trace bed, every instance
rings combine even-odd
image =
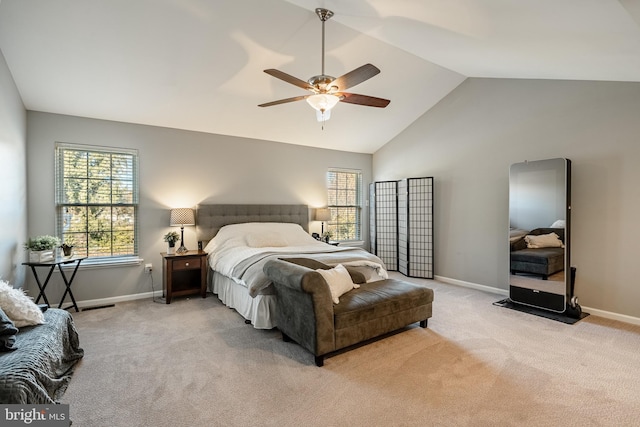
[[[264,264],[271,259],[294,257],[304,257],[313,258],[329,265],[343,264],[362,273],[368,282],[388,278],[384,264],[378,257],[360,248],[330,245],[316,240],[308,234],[309,210],[308,205],[209,205],[201,204],[196,207],[196,226],[198,238],[207,254],[209,268],[207,277],[208,289],[213,293],[227,306],[234,309],[256,329],[270,329],[276,327],[275,316],[276,301],[272,283],[267,278],[263,271]]]

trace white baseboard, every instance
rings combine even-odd
[[[83,308],[98,307],[102,306],[111,305],[121,302],[130,301],[155,297],[162,297],[162,289],[154,292],[147,292],[143,293],[126,295],[114,297],[80,301],[76,301],[79,308]]]
[[[435,275],[434,279],[446,283],[460,286],[474,289],[490,293],[508,296],[508,290],[501,289],[469,282],[464,281]]]
[[[619,321],[635,325],[640,325],[640,318],[630,316],[602,310],[590,307],[581,306],[582,311],[589,313],[591,315]]]
[[[78,306],[81,308],[96,307],[115,304],[115,303],[155,297],[162,297],[162,290],[153,292],[149,292],[106,298],[82,301],[78,301]],[[508,290],[496,288],[471,282],[464,281],[436,275],[433,279],[446,283],[478,290],[503,296],[508,296]],[[582,310],[592,315],[636,325],[640,325],[640,318],[602,310],[590,307],[582,306]]]
[[[615,320],[635,325],[640,325],[640,318],[589,307],[582,306],[582,311],[586,312],[592,315],[608,319]],[[435,279],[442,282],[469,288],[505,296],[509,295],[508,290],[496,288],[492,287],[445,277],[439,276],[435,276]]]

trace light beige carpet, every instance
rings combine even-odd
[[[85,353],[61,402],[69,404],[74,427],[153,426],[589,426],[640,426],[640,327],[590,316],[573,326],[492,305],[502,296],[425,280],[408,279],[396,273],[392,276],[426,285],[435,290],[434,312],[427,330],[414,325],[388,337],[326,359],[324,368],[315,367],[312,355],[295,344],[282,342],[279,331],[255,330],[211,294],[206,298],[177,298],[169,306],[146,300],[118,304],[114,307],[73,314]]]

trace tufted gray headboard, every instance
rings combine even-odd
[[[274,222],[295,223],[301,225],[305,231],[308,231],[309,223],[309,209],[307,205],[271,205],[249,204],[201,204],[196,206],[196,229],[198,241],[209,241],[216,235],[219,229],[225,225],[252,222]]]

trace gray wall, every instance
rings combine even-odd
[[[510,164],[523,161],[562,157],[571,159],[573,168],[572,205],[572,264],[577,267],[576,293],[582,305],[640,319],[640,285],[640,264],[637,259],[640,236],[640,189],[640,83],[554,81],[491,79],[467,79],[464,83],[373,156],[374,180],[383,180],[417,176],[435,176],[435,245],[436,275],[506,290],[508,286],[508,251],[505,243],[508,226],[508,172]]]
[[[54,178],[54,142],[63,142],[138,149],[140,162],[140,256],[154,265],[153,277],[155,290],[161,288],[161,259],[159,253],[167,249],[162,237],[169,229],[169,209],[175,207],[192,207],[201,202],[224,203],[303,203],[315,208],[326,205],[326,172],[329,167],[362,169],[364,183],[371,182],[372,155],[319,149],[294,145],[163,128],[98,120],[30,111],[28,115],[28,189],[29,205],[28,222],[30,235],[51,234],[55,233]],[[74,285],[74,296],[83,301],[151,292],[151,282],[141,266],[131,267],[115,267],[80,270]],[[185,227],[185,246],[194,250],[197,245],[194,227]],[[53,278],[51,294],[62,294],[62,282],[60,276]],[[320,222],[310,222],[311,231],[320,231]],[[29,274],[27,278],[29,288],[36,288]],[[368,236],[368,228],[364,227],[363,235]]]
[[[26,239],[27,231],[26,213],[27,209],[26,154],[26,120],[27,114],[13,79],[0,50],[0,159],[2,163],[2,183],[0,187],[0,222],[2,229],[2,237],[0,241],[0,277],[18,287],[24,285],[25,271],[20,264],[24,259],[23,245]]]

